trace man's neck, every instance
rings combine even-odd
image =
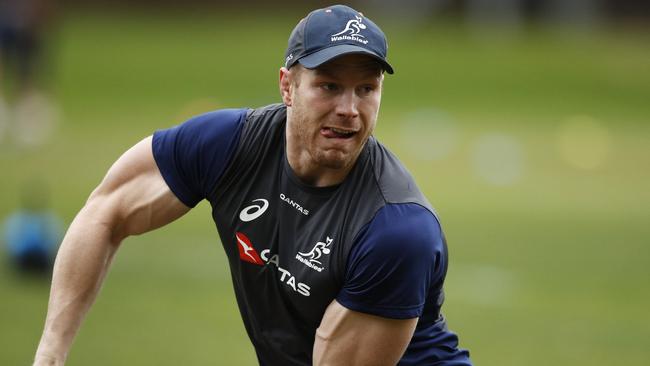
[[[316,187],[325,187],[337,185],[344,181],[352,168],[353,164],[347,167],[339,169],[335,169],[313,165],[312,158],[307,151],[298,152],[293,158],[287,147],[287,161],[295,176],[300,179],[303,183]]]

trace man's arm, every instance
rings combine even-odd
[[[36,355],[35,365],[62,365],[67,357],[67,353],[85,315],[95,299],[114,255],[123,239],[155,229],[173,221],[190,210],[172,193],[160,173],[152,153],[152,137],[147,137],[121,156],[109,170],[105,178],[93,192],[70,226],[62,242],[55,263],[47,316],[43,333]]]
[[[423,206],[413,203],[387,204],[377,212],[369,224],[359,232],[347,260],[345,277],[340,292],[326,310],[316,333],[314,360],[316,365],[396,365],[403,356],[413,336],[418,320],[423,314],[427,305],[434,305],[430,301],[436,301],[446,270],[446,249],[440,226],[433,213]]]
[[[320,325],[316,332],[316,336],[313,353],[313,359],[314,365],[323,366],[330,365],[373,366],[389,365],[393,366],[397,364],[404,353],[411,339],[419,318],[405,319],[391,319],[363,313],[347,309],[334,300],[327,308]]]

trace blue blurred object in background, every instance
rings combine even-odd
[[[10,259],[21,271],[27,271],[49,273],[57,250],[60,236],[61,227],[60,220],[51,212],[32,212],[25,210],[19,210],[14,213],[5,221],[4,230],[4,238]]]
[[[21,207],[12,213],[5,221],[3,227],[3,238],[10,263],[23,273],[33,273],[50,274],[61,237],[62,222],[55,213],[48,209],[48,198],[46,186],[42,182],[34,181],[26,184],[22,194]]]

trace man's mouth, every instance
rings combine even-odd
[[[340,138],[345,139],[350,138],[355,135],[357,131],[345,129],[330,127],[324,127],[321,129],[321,133],[324,137],[329,138]]]

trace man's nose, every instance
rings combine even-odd
[[[358,115],[358,98],[353,90],[348,90],[341,94],[337,106],[336,110],[336,114],[347,119],[356,118]]]

